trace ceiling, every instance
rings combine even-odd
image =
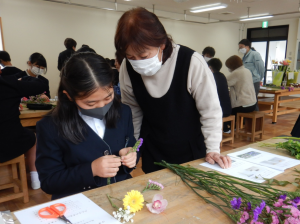
[[[299,0],[133,0],[129,1],[121,0],[117,0],[117,4],[136,6],[140,6],[148,8],[152,8],[154,3],[156,10],[160,10],[168,12],[179,13],[184,13],[184,9],[188,15],[203,17],[208,17],[208,13],[210,13],[210,18],[220,20],[239,20],[240,17],[248,15],[248,7],[250,7],[250,15],[269,14],[286,14],[276,16],[271,19],[279,19],[295,17],[300,17],[299,6]],[[228,5],[227,9],[214,10],[214,11],[198,13],[190,13],[189,10],[191,8],[203,5],[213,4],[214,3],[224,3]],[[106,0],[109,2],[115,2],[115,0]],[[182,2],[175,2],[177,1],[184,1]]]

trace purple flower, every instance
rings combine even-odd
[[[241,198],[236,199],[235,196],[231,202],[230,200],[232,207],[232,208],[236,210],[240,208],[241,204],[242,203]]]
[[[251,211],[251,202],[248,202],[247,205],[247,211]]]
[[[260,205],[260,210],[262,211],[266,205],[265,201],[263,199]]]
[[[261,203],[259,207],[258,205],[253,211],[253,220],[256,221],[257,221],[258,217],[262,212],[262,211],[266,205],[265,201],[263,199]]]
[[[281,86],[281,89],[285,89],[285,87],[283,86]]]
[[[292,202],[292,205],[296,208],[298,208],[296,203]]]
[[[284,195],[280,195],[279,198],[280,199],[286,200],[286,196],[287,196],[285,193]]]
[[[293,199],[293,202],[297,204],[300,202],[300,197],[297,197]]]

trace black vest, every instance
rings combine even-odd
[[[164,160],[170,163],[181,164],[193,160],[205,157],[206,153],[206,148],[203,135],[201,130],[200,115],[196,107],[195,101],[187,89],[187,84],[188,74],[191,58],[195,51],[181,45],[179,50],[172,82],[170,87],[166,94],[160,98],[154,98],[148,93],[140,74],[134,71],[130,63],[127,60],[127,70],[131,81],[134,94],[139,105],[143,112],[143,119],[141,129],[140,137],[144,139],[144,143],[141,148],[142,158],[142,168],[145,173],[153,172],[162,168],[153,164]]]

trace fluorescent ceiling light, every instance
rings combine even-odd
[[[190,9],[190,12],[195,13],[203,12],[208,11],[220,9],[225,8],[227,8],[228,5],[227,4],[217,3],[216,4],[206,5],[197,7]]]
[[[240,21],[244,21],[257,20],[269,18],[272,18],[274,16],[270,15],[268,16],[254,17],[244,18],[246,19],[240,19]]]
[[[101,9],[108,10],[112,10],[113,11],[115,9],[109,8],[103,8]]]
[[[239,18],[242,19],[243,19],[255,17],[267,16],[270,14],[268,13],[264,13],[266,14],[262,14],[250,15],[249,17],[247,16],[243,16]]]

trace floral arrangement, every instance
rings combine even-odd
[[[34,96],[30,96],[29,99],[25,97],[24,96],[21,100],[21,103],[28,104],[48,104],[50,103],[50,99],[49,101],[48,97],[45,97],[44,93],[47,93],[45,92],[42,94],[41,94]]]
[[[300,200],[300,193],[296,192],[287,192],[278,190],[267,184],[261,184],[228,175],[223,175],[214,171],[203,171],[190,166],[183,166],[174,164],[170,164],[163,161],[159,163],[155,162],[155,164],[168,168],[180,177],[184,183],[202,199],[206,202],[221,210],[223,212],[235,223],[265,224],[269,223],[274,224],[285,223],[283,224],[294,223],[300,223],[300,212],[298,208]],[[211,195],[211,197],[203,196],[201,192],[205,191]]]
[[[291,63],[291,61],[287,59],[286,59],[284,60],[283,60],[278,63],[278,61],[274,60],[272,60],[272,72],[273,84],[277,85],[275,86],[280,86],[282,81],[286,79],[286,72],[289,71],[290,71],[290,69],[289,67]]]
[[[152,203],[149,203],[144,200],[144,197],[141,192],[140,192],[136,190],[132,190],[126,194],[122,200],[115,198],[112,197],[107,194],[108,199],[110,202],[113,208],[117,209],[118,210],[113,212],[113,216],[119,221],[126,223],[130,221],[133,222],[133,216],[134,218],[136,212],[141,211],[144,206],[144,202],[146,202],[146,206],[149,211],[154,214],[159,214],[165,210],[168,204],[167,200],[162,198],[164,197],[163,196],[158,194],[154,195],[153,200],[152,198]],[[164,188],[165,187],[161,184],[157,182],[150,180],[149,180],[143,192],[147,190],[160,190]],[[116,199],[123,202],[123,208],[116,206],[112,201],[112,199]]]

